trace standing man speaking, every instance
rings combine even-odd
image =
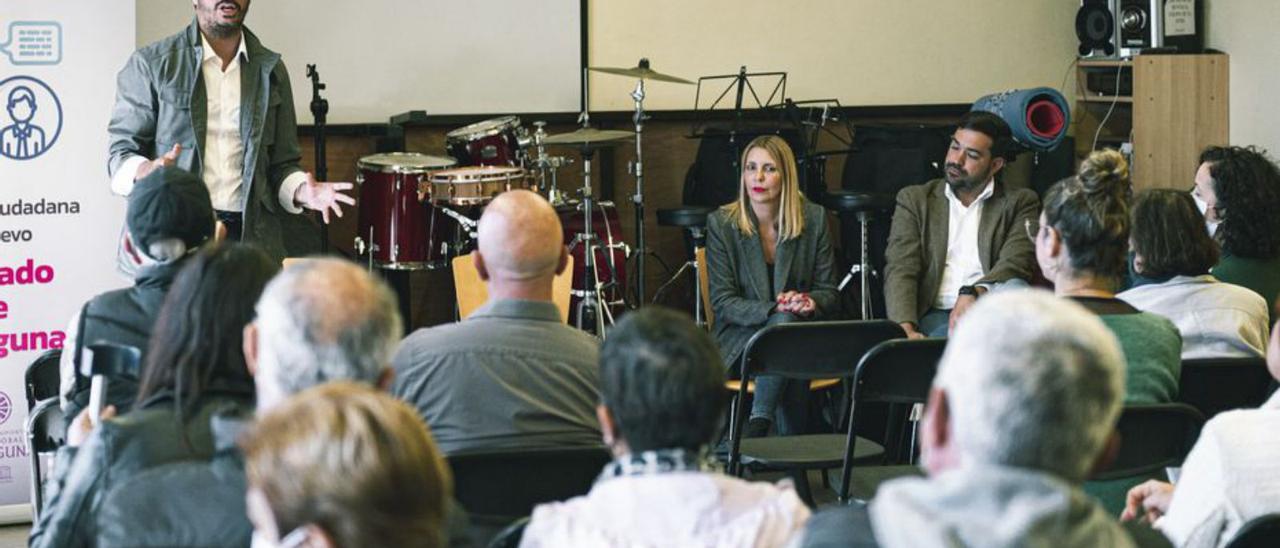
[[[135,181],[160,166],[176,166],[198,175],[208,187],[218,219],[227,227],[228,237],[254,243],[279,260],[286,256],[288,215],[301,213],[304,208],[320,211],[327,224],[330,212],[341,216],[341,203],[354,204],[354,199],[339,192],[353,187],[350,183],[317,182],[311,173],[302,172],[290,80],[280,55],[267,49],[243,24],[251,0],[192,0],[196,20],[182,32],[136,50],[118,76],[116,101],[109,126],[109,168],[113,192],[128,196]]]

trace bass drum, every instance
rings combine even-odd
[[[625,311],[626,265],[629,249],[624,240],[618,213],[613,203],[608,201],[595,201],[592,216],[593,235],[597,243],[594,256],[595,264],[595,274],[602,285],[602,293],[605,301],[615,319]],[[565,244],[574,260],[569,325],[578,325],[579,306],[595,278],[588,281],[586,277],[586,245],[579,236],[585,232],[585,221],[583,204],[577,201],[569,201],[556,208],[562,224]]]
[[[356,182],[359,188],[359,229],[354,246],[360,255],[371,254],[375,266],[397,270],[410,270],[439,267],[447,264],[448,259],[457,254],[465,241],[465,234],[456,222],[437,208],[422,200],[422,190],[428,188],[430,174],[457,164],[452,158],[402,152],[365,156],[357,162]]]

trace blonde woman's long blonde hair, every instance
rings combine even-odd
[[[802,234],[804,223],[803,198],[799,190],[798,171],[794,155],[790,147],[784,139],[775,135],[765,135],[753,139],[743,150],[740,165],[745,172],[747,157],[751,150],[758,148],[765,150],[778,166],[781,185],[780,204],[776,227],[779,241],[797,238]],[[755,235],[757,220],[750,206],[747,188],[740,175],[738,200],[722,207],[734,221],[739,231],[745,235]]]

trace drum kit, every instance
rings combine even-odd
[[[592,129],[585,111],[581,117],[584,126],[572,132],[547,135],[544,122],[535,122],[532,134],[522,127],[518,116],[506,116],[484,120],[446,133],[446,157],[405,151],[364,156],[357,163],[356,180],[360,195],[358,231],[353,247],[371,269],[408,270],[449,268],[451,259],[476,249],[476,223],[484,206],[502,192],[523,188],[541,193],[556,208],[564,229],[564,241],[574,258],[571,323],[602,337],[613,316],[625,307],[626,265],[632,250],[625,242],[614,203],[596,199],[592,187],[592,159],[595,151],[635,140],[636,157],[631,170],[637,189],[632,199],[636,209],[638,301],[644,301],[643,153],[642,149],[644,82],[648,80],[689,84],[694,82],[650,70],[647,58],[634,68],[594,67],[587,70],[639,79],[631,95],[635,102],[634,131]],[[547,148],[577,149],[584,177],[577,198],[569,198],[560,190],[557,171],[573,162],[570,158],[548,154]]]

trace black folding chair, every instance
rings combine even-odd
[[[855,461],[857,437],[854,433],[859,422],[860,410],[871,404],[890,404],[890,426],[886,434],[887,447],[897,448],[900,454],[895,458],[890,458],[890,452],[886,451],[884,464],[909,464],[913,461],[915,441],[915,425],[919,418],[917,407],[926,403],[938,363],[945,349],[946,338],[891,340],[880,343],[865,354],[857,365],[854,380],[853,404],[849,420],[852,426],[847,437],[839,494],[841,502],[848,500]],[[912,472],[911,467],[894,466],[879,470],[885,473],[881,480]],[[909,432],[911,441],[904,450],[903,446]],[[902,417],[903,410],[908,410],[909,417]]]
[[[447,458],[453,474],[455,497],[469,515],[474,526],[493,532],[522,517],[529,516],[536,505],[548,502],[559,501],[586,494],[612,457],[608,450],[601,446],[590,447],[533,449],[511,449],[469,452],[451,455]]]
[[[1255,408],[1264,403],[1274,389],[1274,383],[1268,371],[1264,358],[1209,358],[1184,360],[1181,369],[1178,400],[1197,408],[1208,419],[1223,411],[1242,408]]]
[[[899,324],[886,320],[803,322],[765,326],[748,341],[741,363],[741,378],[745,381],[761,375],[776,375],[790,379],[807,381],[833,377],[851,380],[858,360],[876,344],[905,335]],[[729,472],[741,476],[745,463],[754,463],[763,467],[787,470],[796,481],[797,493],[812,507],[813,501],[807,479],[806,470],[837,468],[843,463],[847,442],[845,432],[742,439],[747,416],[747,382],[742,382],[731,406]],[[883,451],[878,444],[864,439],[855,458],[863,459],[880,457]]]
[[[33,521],[38,521],[43,505],[44,470],[42,464],[43,459],[48,458],[65,443],[65,424],[62,411],[56,398],[46,398],[31,411],[24,426],[26,436],[27,450],[30,459],[31,475],[31,495],[33,514]]]
[[[29,414],[40,401],[59,396],[60,380],[60,373],[59,366],[62,349],[50,349],[38,356],[27,368],[25,372],[25,387]]]
[[[1197,440],[1205,420],[1203,413],[1188,405],[1179,403],[1125,406],[1115,428],[1120,437],[1120,448],[1115,460],[1107,470],[1095,475],[1092,480],[1113,480],[1161,473],[1167,467],[1180,465]]]
[[[1273,513],[1257,517],[1245,523],[1235,537],[1224,548],[1270,548],[1275,546],[1280,536],[1280,513]]]

